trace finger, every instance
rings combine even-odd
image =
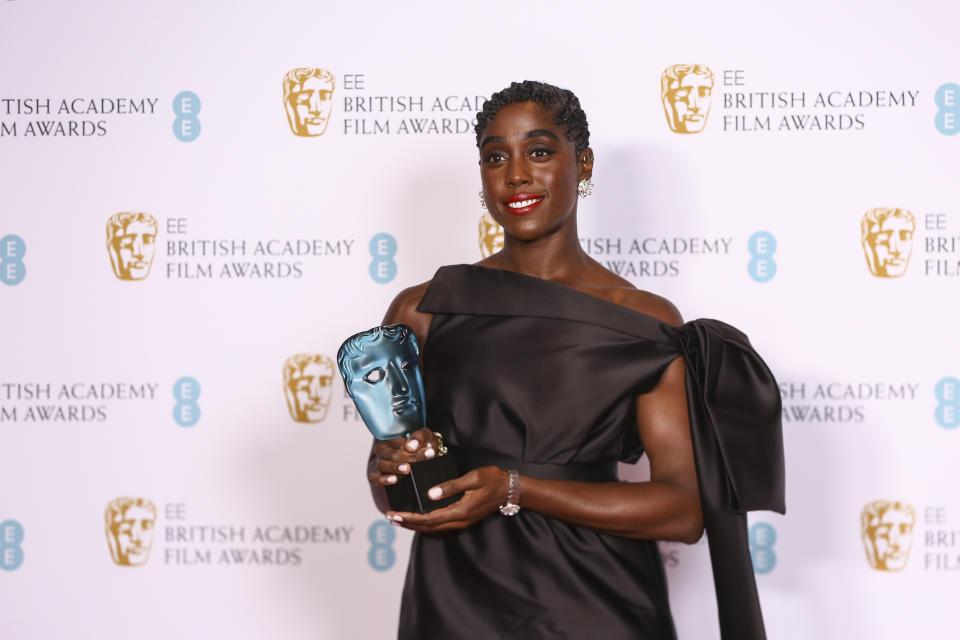
[[[401,451],[405,451],[403,446],[406,441],[402,438],[393,439],[384,441],[376,441],[373,448],[374,454],[383,457],[388,457],[392,452]]]
[[[404,520],[404,526],[426,527],[431,528],[445,525],[449,523],[465,523],[480,518],[476,516],[476,501],[468,494],[451,504],[425,513],[419,513],[403,514]]]
[[[469,515],[469,509],[461,507],[456,504],[425,514],[404,514],[403,521],[396,524],[411,530],[429,533],[461,529],[470,525],[478,519]]]
[[[433,434],[431,430],[427,428],[422,428],[410,434],[404,446],[409,452],[415,452],[428,443],[432,444]]]
[[[411,469],[410,463],[405,462],[399,463],[388,460],[381,460],[378,461],[378,469],[381,474],[409,474]]]
[[[471,522],[470,521],[452,521],[437,525],[430,526],[424,525],[413,525],[405,523],[398,525],[412,531],[424,533],[439,533],[462,529],[470,526]]]
[[[428,442],[426,445],[422,446],[413,454],[412,454],[417,462],[434,458],[436,454],[436,450],[432,442]]]
[[[372,473],[368,475],[368,481],[372,484],[383,486],[396,484],[398,481],[398,476],[395,474]]]
[[[406,439],[402,437],[393,438],[384,440],[375,440],[374,445],[374,450],[376,451],[378,447],[386,449],[402,449],[406,441]]]
[[[455,521],[462,520],[462,514],[451,509],[452,505],[447,507],[423,514],[418,513],[388,512],[387,517],[394,523],[409,529],[422,530],[430,529]]]
[[[396,464],[405,463],[411,463],[417,461],[417,456],[401,448],[399,449],[394,449],[386,448],[375,452],[378,458],[396,463]]]
[[[473,469],[466,474],[457,478],[441,483],[430,488],[427,493],[428,497],[433,500],[438,500],[447,497],[456,495],[478,487],[478,475]]]
[[[384,514],[387,521],[398,526],[406,526],[407,520],[419,514],[416,514],[408,512],[398,512],[390,510]]]

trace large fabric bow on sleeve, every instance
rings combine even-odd
[[[746,511],[767,510],[785,513],[784,490],[785,485],[780,393],[776,381],[745,335],[734,328],[716,320],[695,320],[678,328],[678,337],[687,368],[686,384],[693,446],[716,591],[721,633],[723,640],[750,640],[766,638],[748,543]]]

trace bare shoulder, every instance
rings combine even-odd
[[[682,316],[674,304],[665,298],[647,291],[636,289],[632,284],[630,288],[619,288],[614,290],[612,301],[623,306],[656,318],[669,325],[676,326],[683,324]]]
[[[428,281],[405,289],[396,296],[390,305],[384,317],[382,324],[406,324],[412,328],[420,344],[424,344],[426,340],[432,318],[432,314],[421,312],[416,310],[432,281]]]
[[[595,285],[589,287],[588,292],[619,305],[655,318],[667,324],[678,326],[683,323],[682,316],[676,306],[666,298],[647,291],[638,289],[629,281],[601,267],[603,272],[594,274]]]

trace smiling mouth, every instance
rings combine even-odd
[[[531,212],[544,200],[544,196],[534,196],[526,194],[522,194],[509,199],[504,202],[509,212],[515,215],[523,215]]]

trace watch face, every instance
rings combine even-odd
[[[517,504],[507,504],[499,507],[502,515],[507,516],[513,516],[517,514],[520,510],[520,506]]]

